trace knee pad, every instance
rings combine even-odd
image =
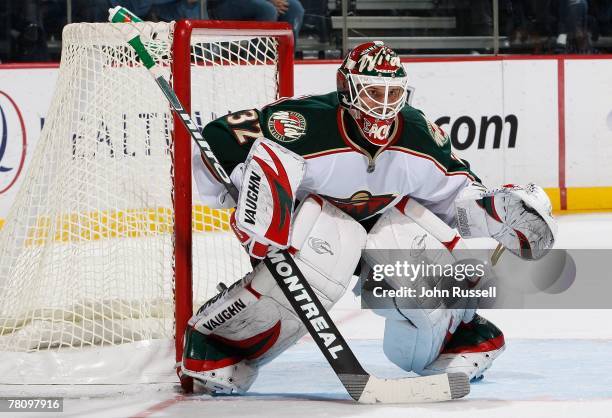
[[[442,307],[427,309],[403,309],[394,305],[394,309],[375,309],[374,312],[386,318],[383,347],[386,357],[404,370],[419,372],[437,357],[446,341],[462,321],[470,322],[476,309],[449,309]],[[454,263],[454,257],[444,245],[411,219],[395,209],[390,209],[379,219],[370,231],[366,245],[366,250],[374,249],[385,250],[401,249],[406,250],[426,250],[436,254],[437,262]],[[380,264],[388,263],[392,261],[384,259],[384,252],[376,252],[373,256],[382,258],[369,261]]]
[[[386,317],[385,322],[385,328],[383,344],[383,349],[387,358],[402,369],[421,373],[427,365],[436,359],[443,348],[445,343],[453,334],[461,322],[464,312],[460,309],[440,309],[436,310],[414,309],[404,309],[398,312],[404,317],[400,319]]]

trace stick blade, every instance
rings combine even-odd
[[[460,398],[466,396],[470,390],[470,386],[468,376],[462,373],[445,374],[397,379],[382,379],[370,376],[358,400],[361,403],[414,403],[437,402]]]

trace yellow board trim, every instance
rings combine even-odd
[[[553,211],[559,211],[561,206],[560,201],[561,201],[560,196],[560,189],[558,188],[544,188],[544,190],[548,196],[551,201],[552,205]]]
[[[593,210],[612,209],[612,187],[576,187],[567,189],[567,210]]]
[[[612,187],[570,187],[566,189],[567,191],[567,207],[566,211],[561,211],[560,198],[560,188],[546,188],[544,189],[551,200],[553,207],[553,211],[561,213],[566,213],[570,211],[584,211],[599,212],[612,210]]]
[[[52,241],[59,242],[89,241],[98,239],[147,236],[163,233],[171,233],[171,219],[172,213],[169,208],[156,208],[152,209],[139,209],[120,211],[100,211],[83,214],[74,214],[64,215],[54,220],[53,229],[51,219],[47,217],[40,217],[35,225],[28,231],[28,245],[40,245],[48,241],[52,229],[53,233]],[[544,188],[550,199],[555,213],[560,214],[591,212],[607,212],[612,211],[612,187],[569,187],[567,191],[567,211],[560,211],[560,188]],[[222,209],[213,209],[200,205],[195,205],[192,212],[192,220],[193,230],[198,232],[217,231],[229,231],[229,217],[232,210]],[[0,229],[6,221],[0,218]]]
[[[120,211],[97,211],[86,213],[75,213],[59,216],[54,218],[43,216],[38,218],[35,225],[28,228],[25,246],[40,246],[50,242],[60,242],[60,243],[93,241],[112,238],[131,238],[162,235],[172,233],[173,217],[171,208],[153,208],[151,209],[132,209]],[[192,230],[198,232],[229,231],[229,218],[232,211],[225,209],[219,210],[200,205],[195,205],[192,211]]]

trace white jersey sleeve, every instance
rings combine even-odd
[[[235,202],[231,198],[227,192],[224,185],[214,177],[211,171],[206,165],[201,156],[198,146],[194,144],[192,150],[192,168],[193,178],[195,182],[199,200],[203,204],[212,208],[230,208],[235,206]],[[230,178],[237,187],[241,186],[243,175],[243,164],[239,164],[230,174]]]
[[[411,197],[413,198],[439,217],[450,226],[455,227],[457,222],[456,221],[455,200],[462,190],[469,186],[473,181],[470,177],[463,175],[449,175],[435,168],[430,165],[430,171],[427,177],[429,180],[423,183]]]

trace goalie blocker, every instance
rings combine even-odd
[[[243,393],[250,387],[257,375],[258,368],[272,360],[303,336],[307,331],[267,269],[260,263],[252,272],[204,304],[189,322],[185,337],[185,351],[180,372],[198,379],[210,391],[220,393]],[[302,202],[296,212],[290,245],[296,263],[305,276],[326,309],[330,309],[345,292],[358,262],[366,239],[366,232],[361,225],[329,203],[316,196],[310,196]],[[332,355],[342,347],[335,343],[333,334],[326,332],[327,324],[318,314],[315,305],[305,300],[301,307]]]
[[[259,259],[265,258],[269,245],[282,249],[287,249],[289,244],[295,197],[295,192],[300,184],[305,172],[305,162],[302,157],[273,142],[262,137],[255,141],[243,166],[244,171],[236,210],[231,217],[230,224],[234,232],[251,257]]]

